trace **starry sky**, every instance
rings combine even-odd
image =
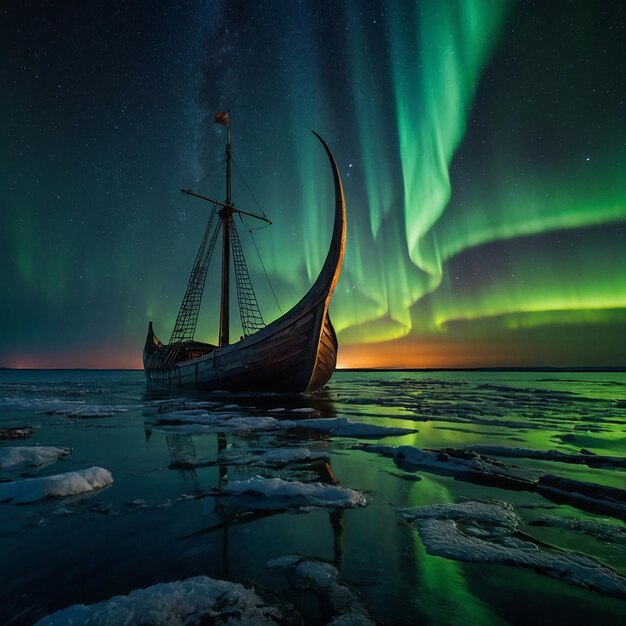
[[[249,218],[237,224],[265,320],[281,315],[252,242],[255,241],[282,311],[296,303],[316,277],[328,248],[333,214],[332,180],[325,154],[309,130],[317,130],[332,147],[342,174],[348,210],[348,241],[344,267],[330,310],[340,343],[340,367],[626,366],[626,4],[620,0],[509,0],[367,0],[143,1],[6,1],[0,7],[1,149],[0,154],[0,365],[11,367],[139,367],[148,319],[165,342],[169,337],[211,206],[180,194],[181,186],[223,200],[225,128],[212,123],[214,111],[230,110],[234,161],[233,199],[242,209],[265,212],[274,223],[269,229]],[[209,277],[196,337],[214,342],[217,334],[217,277]],[[230,336],[239,335],[235,318]]]

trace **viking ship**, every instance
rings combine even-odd
[[[188,282],[186,291],[168,344],[164,344],[156,337],[150,320],[143,355],[144,370],[149,388],[166,389],[175,388],[205,390],[291,392],[310,392],[322,388],[332,376],[336,366],[338,342],[329,314],[329,304],[340,273],[346,243],[346,209],[342,185],[336,161],[324,140],[315,132],[328,157],[334,182],[334,221],[330,247],[319,275],[304,297],[290,310],[265,326],[250,279],[233,216],[238,214],[257,218],[271,223],[266,217],[237,208],[231,200],[231,158],[230,125],[227,113],[215,115],[215,122],[227,125],[226,164],[226,200],[221,202],[198,194],[188,189],[180,190],[187,195],[210,202],[213,206]],[[220,310],[218,345],[197,341],[194,337],[209,264],[220,233],[222,248]],[[230,279],[231,257],[235,272],[237,297],[243,334],[239,341],[230,343]],[[215,216],[218,224],[212,226]]]

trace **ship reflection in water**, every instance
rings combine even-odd
[[[0,622],[9,624],[106,623],[119,623],[121,616],[150,614],[151,623],[171,623],[178,606],[193,607],[199,620],[241,618],[240,623],[323,624],[335,623],[382,624],[478,624],[619,623],[626,591],[626,501],[623,485],[626,380],[623,373],[469,372],[338,372],[328,387],[315,396],[146,393],[142,372],[2,372],[0,547],[5,569],[1,591]],[[67,491],[60,497],[45,479],[54,474]],[[93,483],[110,472],[113,482]]]

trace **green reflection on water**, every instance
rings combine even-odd
[[[419,533],[415,529],[414,534],[416,561],[415,565],[419,573],[419,582],[420,607],[433,623],[446,624],[479,624],[487,626],[501,626],[506,623],[470,590],[462,565],[458,562],[427,554],[419,537]],[[427,502],[438,503],[446,503],[454,501],[448,489],[434,480],[423,480],[411,493],[412,506],[421,506]]]

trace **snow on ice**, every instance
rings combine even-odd
[[[338,583],[338,570],[330,564],[314,560],[309,560],[293,555],[288,555],[268,562],[268,568],[285,572],[291,585],[297,590],[312,590],[328,602],[334,619],[327,626],[348,626],[352,625],[373,626],[374,622],[369,617],[367,610],[358,595],[347,587]]]
[[[360,492],[348,488],[316,482],[310,483],[305,483],[297,481],[289,481],[278,478],[264,478],[257,475],[247,480],[231,482],[221,488],[224,493],[236,495],[250,494],[268,499],[294,500],[295,506],[309,506],[339,508],[348,508],[364,506],[368,503],[366,499]]]
[[[530,469],[522,468],[508,464],[468,451],[459,451],[452,449],[433,450],[423,449],[411,446],[359,445],[360,450],[377,453],[393,458],[397,466],[417,467],[446,474],[461,476],[471,476],[483,479],[487,482],[492,482],[514,487],[534,487],[541,473]]]
[[[93,626],[118,626],[122,624],[149,624],[153,626],[201,626],[207,624],[220,624],[226,626],[257,626],[282,623],[282,616],[278,609],[267,605],[254,591],[235,583],[198,576],[186,580],[159,584],[143,589],[134,590],[126,596],[117,596],[90,606],[77,604],[41,619],[35,626],[67,626],[73,624],[89,624]]]
[[[26,503],[36,501],[48,497],[61,497],[75,495],[93,491],[109,485],[113,483],[112,475],[108,470],[98,467],[92,467],[88,469],[49,476],[33,478],[4,483],[0,483],[0,502]]]
[[[0,448],[0,469],[8,469],[23,466],[35,467],[54,462],[71,453],[71,448],[65,448],[42,446],[9,446]]]

